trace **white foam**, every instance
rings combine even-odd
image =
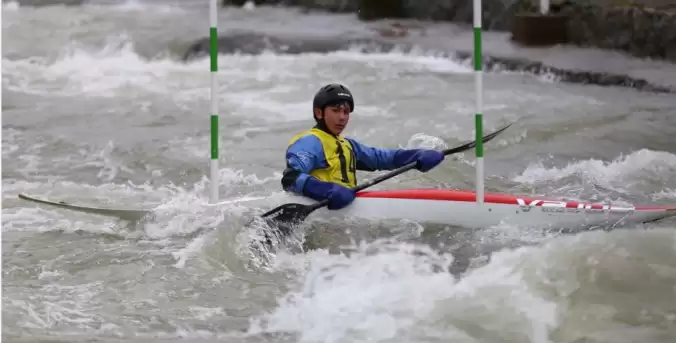
[[[10,11],[18,11],[20,8],[20,3],[17,1],[3,1],[2,4],[2,10],[5,11],[5,10]]]
[[[242,8],[247,11],[254,11],[256,8],[255,2],[251,0],[247,0],[243,5]]]
[[[6,76],[8,89],[21,92],[67,96],[131,96],[140,91],[146,94],[171,94],[179,102],[209,99],[209,84],[203,74],[209,70],[209,59],[205,58],[186,63],[167,58],[148,60],[138,55],[128,38],[122,35],[108,37],[109,42],[102,50],[75,44],[65,47],[57,59],[34,58],[15,60],[3,59],[3,71]],[[350,68],[335,68],[336,64],[355,64],[366,72],[358,77],[390,78],[409,71],[426,70],[433,71],[442,69],[462,73],[470,71],[447,59],[422,54],[397,52],[366,54],[354,51],[341,51],[326,54],[312,53],[297,55],[281,55],[266,53],[257,56],[245,55],[219,55],[219,65],[229,67],[219,70],[220,94],[223,94],[221,108],[236,106],[235,113],[247,114],[248,106],[280,115],[284,119],[294,119],[293,114],[303,109],[302,119],[306,119],[307,97],[294,99],[291,94],[301,85],[289,86],[289,80],[311,77],[323,79],[347,78],[353,80],[356,76],[345,75],[343,70]]]
[[[432,136],[422,133],[416,133],[409,139],[408,143],[405,148],[409,149],[412,148],[421,148],[441,150],[448,148],[447,144],[441,138]]]
[[[653,200],[668,199],[675,199],[676,201],[676,188],[668,188],[656,193],[652,196]]]
[[[135,11],[147,13],[149,11],[153,11],[156,13],[179,13],[186,11],[178,6],[177,5],[179,0],[175,0],[178,2],[174,5],[171,5],[163,3],[152,3],[141,0],[126,0],[120,3],[116,2],[116,3],[110,6],[105,7],[113,10],[122,11],[126,11],[130,12]],[[102,9],[99,4],[86,4],[87,7],[94,9]]]
[[[528,249],[508,251],[494,255],[489,264],[470,273],[459,281],[445,271],[452,259],[425,248],[402,243],[390,244],[376,243],[363,245],[348,255],[330,255],[323,251],[313,251],[300,258],[305,263],[290,262],[300,269],[299,284],[281,298],[277,307],[269,313],[252,320],[249,334],[272,333],[295,333],[301,342],[336,342],[369,340],[374,341],[388,340],[405,342],[426,340],[430,335],[447,339],[467,339],[473,335],[473,323],[482,322],[482,336],[519,341],[547,342],[548,335],[558,322],[558,306],[532,290],[520,267],[520,260],[527,259]]]
[[[224,221],[239,217],[247,209],[246,202],[233,199],[229,202],[222,202],[217,206],[209,205],[205,190],[210,181],[205,177],[194,184],[190,190],[170,183],[159,186],[151,186],[148,182],[138,185],[131,182],[120,184],[107,183],[97,186],[53,179],[42,182],[30,182],[7,179],[3,180],[3,196],[5,200],[19,201],[16,196],[20,192],[56,200],[62,200],[89,205],[118,206],[153,210],[154,220],[146,225],[144,235],[152,239],[157,239],[194,233],[205,228],[216,228]],[[3,206],[2,217],[8,220],[3,223],[3,230],[49,230],[74,232],[80,230],[92,232],[117,233],[114,219],[74,213],[66,210],[35,205],[26,207]],[[262,178],[254,174],[248,175],[239,170],[225,168],[220,170],[222,185],[228,187],[237,184],[250,185],[261,184],[278,179],[280,175]],[[86,218],[92,223],[78,220]]]
[[[385,68],[387,71],[395,73],[408,73],[418,71],[426,71],[465,74],[470,74],[474,72],[472,68],[450,59],[443,53],[430,52],[417,48],[407,51],[396,48],[387,52],[365,53],[358,52],[361,47],[359,45],[355,45],[346,51],[341,51],[330,53],[327,55],[341,60],[354,61],[365,63],[374,68]],[[387,62],[386,66],[378,66],[379,62]]]
[[[631,183],[647,179],[660,180],[672,178],[676,173],[676,155],[667,152],[643,149],[621,156],[611,161],[592,159],[569,163],[566,167],[559,168],[555,167],[549,168],[544,167],[540,162],[530,164],[521,175],[514,177],[514,181],[525,183],[534,183],[557,180],[573,175],[577,175],[596,184],[610,188],[623,189]]]
[[[104,290],[104,282],[99,282],[84,283],[71,286],[63,283],[47,284],[43,285],[39,292],[43,295],[42,301],[35,302],[32,296],[17,298],[5,303],[6,310],[11,311],[16,320],[20,320],[20,326],[24,328],[39,329],[55,329],[63,326],[86,327],[100,323],[104,319],[91,308],[101,305],[101,300],[98,296]]]

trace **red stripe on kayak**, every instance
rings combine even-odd
[[[430,189],[406,189],[402,190],[365,191],[358,193],[358,197],[373,198],[390,198],[405,199],[428,200],[456,201],[471,202],[476,201],[476,193],[469,191]],[[493,203],[516,204],[516,197],[510,195],[485,193],[485,201]],[[530,200],[530,198],[521,198],[526,199]]]
[[[401,199],[428,200],[449,201],[476,202],[476,193],[472,191],[460,190],[426,189],[404,189],[401,190],[365,191],[357,193],[359,198],[378,198]],[[594,204],[582,202],[557,200],[546,197],[539,198],[495,193],[485,193],[484,202],[498,204],[522,205],[562,207],[571,208],[599,209],[608,209],[608,205],[594,203]],[[657,210],[676,211],[676,207],[649,207],[637,207],[636,210]],[[631,208],[631,206],[611,205],[610,208]]]

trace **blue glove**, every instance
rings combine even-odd
[[[416,161],[417,159],[417,164],[416,168],[422,172],[426,172],[430,170],[435,167],[443,161],[445,156],[442,152],[435,150],[420,150],[417,154]]]
[[[329,200],[328,209],[333,210],[339,210],[349,205],[354,200],[356,195],[354,191],[338,184],[320,181],[313,177],[308,177],[303,190],[303,194],[315,200],[320,201],[327,199]]]
[[[400,167],[416,161],[416,168],[422,172],[426,172],[435,167],[444,160],[445,156],[442,152],[430,149],[415,149],[405,150],[401,149],[395,153],[393,161],[396,167]]]

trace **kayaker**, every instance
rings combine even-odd
[[[350,113],[354,111],[354,100],[348,88],[340,84],[329,84],[320,88],[313,98],[313,114],[316,124],[313,128],[292,138],[286,151],[286,165],[281,182],[284,190],[309,197],[318,201],[329,199],[328,209],[335,210],[344,208],[354,200],[356,194],[352,189],[357,185],[356,170],[370,171],[395,169],[413,162],[417,162],[416,168],[422,172],[426,172],[438,165],[445,158],[441,152],[430,149],[384,149],[367,146],[352,138],[341,137],[341,133],[349,123]]]

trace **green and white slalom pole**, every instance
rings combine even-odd
[[[482,104],[483,100],[482,93],[482,39],[481,35],[482,27],[481,21],[482,17],[482,5],[481,0],[473,0],[473,16],[474,54],[475,85],[476,101],[475,126],[476,134],[475,132],[476,147],[475,151],[476,157],[476,203],[484,203],[484,154],[482,137],[483,135],[483,123]]]
[[[211,95],[210,125],[211,137],[210,142],[211,146],[210,151],[210,155],[211,159],[210,164],[211,179],[210,188],[210,201],[212,204],[218,202],[219,192],[219,150],[218,145],[219,141],[218,126],[219,128],[218,108],[217,85],[218,57],[218,43],[217,22],[218,0],[210,0],[210,10],[209,8],[210,26],[209,34],[210,40],[210,81]]]

